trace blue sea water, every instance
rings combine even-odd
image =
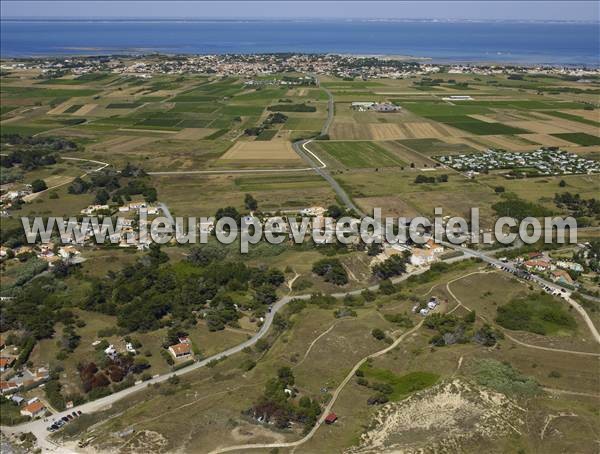
[[[598,67],[600,63],[600,24],[596,23],[421,22],[385,21],[172,21],[12,21],[2,20],[0,35],[0,56],[7,57],[62,55],[87,55],[148,52],[152,51],[176,54],[293,52],[406,55],[431,58],[436,61],[478,61],[511,62],[525,64],[584,64]]]

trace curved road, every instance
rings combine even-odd
[[[251,347],[260,339],[266,335],[273,321],[275,314],[294,299],[306,300],[311,298],[312,294],[294,296],[283,296],[273,306],[271,312],[265,313],[265,319],[258,332],[250,338],[234,347],[173,372],[169,372],[107,396],[52,415],[47,421],[39,419],[15,426],[0,426],[0,430],[6,434],[15,434],[27,432],[32,432],[37,438],[39,447],[44,451],[63,452],[70,452],[63,447],[58,445],[48,439],[49,432],[45,429],[54,420],[70,414],[76,410],[86,413],[91,413],[108,408],[115,402],[144,389],[150,384],[165,382],[172,375],[182,375],[206,366],[211,361],[223,359],[238,353],[247,347]],[[422,268],[398,277],[392,280],[395,284],[412,276],[425,272],[428,268]],[[331,295],[337,298],[342,298],[347,295],[353,295],[359,293],[365,289],[360,289]],[[378,284],[367,288],[377,290]]]

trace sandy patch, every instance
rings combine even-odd
[[[275,140],[269,141],[258,141],[236,142],[218,161],[238,161],[236,162],[247,161],[264,160],[271,161],[301,161],[300,157],[296,154],[292,147],[291,143],[285,141]]]
[[[415,394],[403,401],[386,405],[377,413],[368,431],[362,435],[359,446],[348,449],[345,453],[400,453],[433,452],[461,452],[460,446],[465,442],[481,439],[491,439],[519,434],[524,423],[522,410],[502,394],[482,389],[457,379]]]
[[[264,427],[257,425],[245,425],[237,427],[231,431],[232,438],[237,442],[250,443],[278,443],[285,442],[285,437],[283,434],[271,431]]]
[[[82,116],[90,113],[99,105],[95,104],[85,104],[79,109],[71,115],[78,116]]]
[[[208,136],[217,131],[217,129],[209,128],[185,128],[180,131],[173,137],[174,139],[189,140],[199,140],[204,138]]]

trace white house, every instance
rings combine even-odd
[[[109,358],[114,360],[118,355],[118,353],[114,346],[111,343],[104,351],[104,352]]]

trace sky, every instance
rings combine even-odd
[[[0,5],[1,18],[15,17],[24,18],[220,18],[306,18],[371,19],[377,18],[398,19],[461,19],[480,20],[484,19],[501,20],[557,20],[600,21],[600,2],[596,1],[524,0],[508,1],[495,0],[441,1],[426,0],[414,1],[320,1],[257,1],[249,0],[227,1],[131,1],[109,0],[104,1],[84,0],[45,0],[39,1],[17,0],[1,0]]]

